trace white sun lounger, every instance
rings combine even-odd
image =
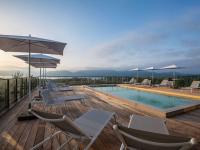
[[[129,84],[134,84],[138,81],[134,78],[131,78],[130,82],[129,80]]]
[[[190,86],[191,87],[186,87],[180,88],[184,90],[184,89],[187,90],[191,90],[191,93],[193,89],[200,89],[200,81],[193,81]]]
[[[192,138],[193,139],[183,137],[171,136],[168,131],[164,120],[158,118],[150,117],[146,117],[137,115],[133,115],[130,117],[130,121],[128,127],[126,127],[119,125],[114,125],[113,128],[117,136],[122,143],[120,150],[133,150],[137,149],[148,150],[188,150],[193,148],[197,143],[196,139]]]
[[[151,80],[147,79],[144,79],[141,83],[141,85],[145,85],[150,86],[151,84]]]
[[[74,139],[79,142],[76,146],[77,150],[81,144],[86,142],[87,143],[85,147],[84,146],[84,150],[88,150],[97,138],[104,128],[114,116],[114,113],[106,111],[98,110],[94,109],[94,110],[89,111],[73,121],[65,115],[63,116],[61,115],[44,112],[33,110],[29,110],[30,114],[31,113],[40,119],[47,122],[52,124],[58,128],[59,130],[49,136],[41,142],[33,147],[31,150],[34,150],[41,146],[44,142],[46,142],[51,139],[55,136],[61,133],[62,133],[67,136],[65,137],[71,137],[61,145],[58,149],[62,148],[73,139]]]
[[[159,86],[165,87],[169,86],[169,81],[165,79],[163,80],[162,81]]]

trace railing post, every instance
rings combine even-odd
[[[16,83],[15,81],[15,101],[17,101],[17,79],[15,79]]]
[[[7,83],[6,92],[6,108],[9,108],[9,79],[7,79]]]
[[[27,94],[28,89],[27,91],[28,88],[27,79],[26,77],[25,84],[25,90],[26,90],[25,94]]]

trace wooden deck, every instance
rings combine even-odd
[[[25,121],[21,122],[17,121],[17,116],[23,111],[27,110],[28,104],[27,100],[25,99],[15,107],[0,118],[0,150],[20,149],[28,149],[42,140],[53,131],[54,133],[57,129],[50,125],[44,122],[39,120]],[[60,114],[66,114],[72,119],[74,119],[82,114],[91,108],[96,108],[116,112],[118,116],[118,122],[126,126],[127,126],[129,119],[130,114],[135,114],[148,115],[137,111],[131,108],[131,106],[117,100],[111,99],[104,97],[97,97],[91,92],[78,89],[75,93],[83,93],[87,94],[88,98],[85,105],[84,105],[77,101],[75,102],[69,102],[63,105],[45,107],[46,111],[54,112]],[[191,137],[196,137],[200,142],[200,109],[194,111],[168,119],[167,120],[167,126],[169,130],[170,134],[175,135]],[[114,134],[112,130],[112,124],[106,125],[106,127],[97,139],[93,145],[91,149],[98,150],[116,150],[120,148],[120,143]],[[66,137],[60,134],[60,136],[44,144],[41,149],[49,150],[54,149],[64,141]],[[75,143],[73,140],[72,143],[64,148],[66,149],[71,149]],[[64,93],[53,93],[52,96],[58,96]],[[69,95],[74,94],[73,92],[68,92],[63,94]],[[196,149],[200,149],[199,145]]]

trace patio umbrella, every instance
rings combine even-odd
[[[45,79],[46,73],[46,69],[49,68],[56,68],[57,66],[57,64],[55,63],[45,63],[37,62],[33,62],[32,61],[31,66],[35,68],[40,68],[40,81],[41,79],[41,68],[43,68],[43,79]],[[40,82],[40,88],[41,86],[41,80]]]
[[[160,70],[173,70],[173,77],[175,81],[175,70],[179,69],[183,69],[185,67],[182,67],[178,66],[174,64],[172,65],[171,65],[160,68]]]
[[[137,71],[137,81],[138,83],[139,71],[142,71],[142,69],[136,68],[132,69],[129,70],[131,71]]]
[[[55,64],[60,63],[60,59],[55,58],[47,55],[41,54],[31,54],[30,63],[33,67],[32,63],[33,64],[39,68],[40,68],[40,81],[41,79],[41,68],[47,68],[43,65],[45,65],[45,63],[48,68],[50,63],[51,64]],[[13,56],[25,61],[28,62],[29,55],[13,55]],[[40,87],[41,87],[41,83],[40,85],[41,82],[39,82]],[[41,67],[38,66],[40,65]],[[50,66],[51,67],[53,65]]]
[[[57,66],[57,64],[55,63],[49,63],[45,62],[47,63],[39,62],[31,62],[31,66],[35,68],[40,68],[40,80],[41,78],[41,67],[43,70],[43,80],[45,78],[46,70],[44,69],[51,68],[56,68]],[[28,63],[27,61],[26,63]]]
[[[30,61],[31,62],[42,62],[40,63],[44,62],[45,64],[45,62],[50,63],[60,63],[60,59],[55,58],[47,55],[41,54],[31,54]],[[28,62],[29,55],[14,55],[12,56],[16,57],[20,59]]]
[[[42,63],[32,62],[31,65],[32,66],[36,68],[56,68],[57,66],[57,64],[51,63]],[[27,61],[27,63],[28,63],[28,62]]]
[[[149,67],[142,70],[151,70],[152,72],[152,83],[153,85],[154,74],[154,70],[160,70],[158,69],[153,67]]]
[[[29,81],[29,101],[31,101],[31,85],[30,78],[31,74],[30,69],[30,63],[31,53],[43,53],[50,54],[63,55],[63,51],[66,44],[61,42],[51,40],[40,38],[30,36],[32,35],[27,36],[23,36],[7,35],[0,35],[0,49],[7,52],[28,52],[29,54],[28,60],[29,64],[29,71],[28,75]]]

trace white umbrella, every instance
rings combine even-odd
[[[55,58],[47,55],[41,54],[31,54],[30,62],[40,62],[55,63],[60,63],[60,59]],[[20,59],[28,62],[29,55],[14,55],[12,56],[16,57]]]
[[[56,68],[57,66],[57,64],[55,63],[45,63],[35,62],[31,62],[30,65],[36,68]],[[27,61],[26,63],[28,63]]]
[[[166,66],[159,69],[181,69],[185,67],[182,67],[178,66],[174,64],[172,65]]]
[[[154,73],[153,75],[154,72],[152,71],[156,70],[160,70],[158,69],[153,67],[149,67],[142,70],[151,70],[152,72],[152,83],[153,85]]]
[[[44,80],[46,76],[46,71],[44,69],[51,68],[56,68],[57,66],[57,64],[53,63],[45,63],[35,62],[31,62],[31,66],[33,66],[35,68],[40,68],[40,81],[41,79],[41,68],[43,68],[43,78]],[[40,88],[41,86],[41,80],[39,84],[40,84]]]
[[[178,69],[183,69],[185,67],[182,67],[178,66],[174,64],[172,65],[171,65],[160,68],[160,70],[174,70],[173,73],[174,81],[175,79],[175,70]]]
[[[55,67],[55,65],[51,66],[53,65],[49,66],[49,63],[51,63],[55,64],[60,63],[60,59],[55,58],[47,55],[41,54],[31,54],[30,62],[32,66],[37,66],[35,67],[40,68],[40,77],[39,84],[41,88],[41,81],[40,83],[41,77],[41,68],[51,67]],[[16,57],[27,62],[28,62],[29,56],[30,55],[14,55],[14,57]],[[39,67],[40,66],[42,67]]]
[[[49,66],[49,63],[51,63],[55,64],[60,63],[60,59],[55,58],[47,55],[41,54],[32,54],[31,57],[30,62],[33,67],[33,63],[34,65],[35,66],[39,68],[40,68],[40,80],[41,78],[41,68],[48,68],[46,67],[50,68],[48,67],[52,68],[50,67],[56,67],[55,65],[51,66],[53,65]],[[25,61],[28,61],[28,55],[13,55],[16,57]],[[39,84],[40,86],[40,81]]]
[[[137,81],[138,83],[139,71],[142,71],[142,69],[136,68],[132,69],[129,70],[131,71],[137,71]]]
[[[23,36],[7,35],[0,35],[0,49],[1,49],[7,52],[28,52],[29,54],[28,60],[29,64],[29,101],[31,101],[31,88],[30,75],[31,77],[30,68],[30,63],[31,53],[45,53],[50,54],[63,55],[63,51],[66,44],[66,43],[45,39],[35,37],[31,37],[31,35],[27,36]]]

